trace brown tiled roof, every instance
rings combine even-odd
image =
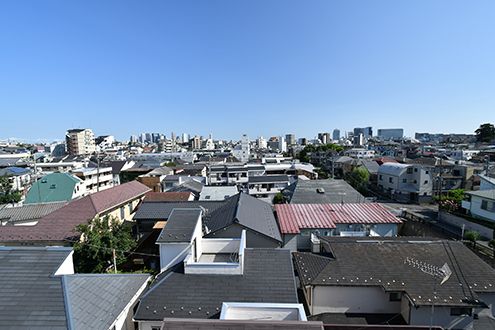
[[[151,189],[136,181],[132,181],[70,202],[65,206],[55,211],[40,219],[37,225],[33,226],[7,226],[0,227],[0,242],[17,242],[54,241],[58,242],[73,238],[78,235],[74,230],[77,225],[86,223],[97,216],[110,210],[126,202],[141,197]]]
[[[189,201],[189,199],[192,193],[190,192],[148,192],[145,197],[145,201],[148,202],[164,202],[185,201]]]

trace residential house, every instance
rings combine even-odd
[[[495,222],[495,189],[488,189],[490,190],[469,191],[465,192],[465,198],[461,204],[464,209],[473,217]]]
[[[163,229],[157,242],[160,246],[161,267],[163,271],[148,291],[141,296],[139,305],[134,316],[141,330],[148,330],[160,328],[165,317],[172,318],[217,319],[221,317],[221,310],[224,302],[249,303],[262,303],[266,302],[288,304],[298,303],[290,251],[280,249],[259,249],[246,247],[246,233],[244,229],[237,238],[205,238],[201,236],[201,227],[202,209],[191,209],[185,210],[175,209],[168,223]]]
[[[79,233],[74,229],[79,225],[88,223],[97,217],[111,216],[119,221],[131,220],[136,207],[142,200],[146,193],[150,191],[149,188],[136,181],[133,181],[71,201],[64,206],[46,215],[39,219],[36,225],[26,226],[2,226],[0,232],[0,244],[7,245],[69,245],[79,238]]]
[[[374,157],[375,157],[375,151],[362,148],[351,148],[353,149],[346,150],[344,153],[345,156],[348,156],[353,158],[366,159],[370,159]]]
[[[386,163],[381,165],[378,171],[378,188],[393,199],[402,202],[412,202],[419,203],[430,202],[432,199],[433,177],[432,172],[433,168],[429,166],[414,164]]]
[[[85,187],[86,193],[90,194],[110,188],[114,186],[114,179],[112,171],[112,167],[106,167],[94,168],[89,167],[73,170],[72,172],[75,176],[82,180]]]
[[[168,176],[174,174],[174,169],[164,166],[153,169],[147,173],[137,177],[137,180],[147,186],[155,192],[162,192],[162,187],[161,182]]]
[[[71,174],[65,173],[52,173],[42,177],[32,184],[32,185],[26,196],[24,204],[41,203],[46,203],[68,201],[87,195],[86,185],[83,180]]]
[[[53,212],[66,205],[67,204],[66,200],[61,202],[39,203],[29,204],[25,204],[21,206],[9,207],[4,207],[0,209],[0,223],[2,226],[9,225],[17,226],[28,225],[34,225],[43,217]]]
[[[495,178],[485,175],[480,175],[482,174],[478,175],[480,179],[480,185],[479,190],[488,190],[495,189]]]
[[[200,194],[199,200],[202,201],[202,200],[221,201],[225,200],[239,193],[237,187],[233,186],[204,186]]]
[[[353,204],[348,203],[344,204],[279,204],[275,205],[275,209],[277,218],[284,243],[283,247],[294,251],[311,249],[311,234],[322,236],[373,236],[390,237],[397,236],[398,232],[398,226],[403,222],[380,204],[376,203],[363,203]]]
[[[69,155],[67,156],[55,157],[55,158],[48,160],[46,158],[44,162],[37,162],[34,166],[36,170],[47,174],[55,172],[69,172],[77,169],[86,167],[90,163],[86,157],[78,155]]]
[[[467,329],[483,317],[483,313],[489,312],[492,318],[495,299],[495,270],[478,257],[459,241],[436,240],[405,238],[376,239],[366,238],[333,238],[319,237],[320,254],[294,252],[295,267],[311,315],[360,315],[368,316],[388,314],[397,322],[402,321],[409,325],[440,326],[444,328]]]
[[[143,202],[137,210],[133,218],[137,225],[139,236],[151,233],[156,225],[160,222],[167,227],[167,222],[174,209],[194,209],[199,208],[203,210],[203,226],[204,236],[210,238],[226,238],[239,237],[242,230],[246,230],[247,242],[247,247],[278,247],[282,244],[282,240],[275,217],[270,204],[257,199],[244,193],[239,193],[223,201],[213,201],[205,200],[201,201],[179,202]]]
[[[28,187],[31,182],[31,170],[27,168],[17,167],[7,167],[5,168],[0,168],[0,177],[7,176],[8,180],[11,185],[13,191],[18,191],[22,192],[26,188]]]
[[[0,329],[64,329],[75,330],[94,329],[117,330],[134,330],[134,323],[132,318],[137,299],[146,287],[150,276],[146,274],[75,274],[72,259],[73,253],[71,248],[57,247],[41,247],[37,248],[17,247],[0,247],[0,275],[2,279],[0,283]]]
[[[284,194],[291,204],[306,204],[351,203],[362,203],[366,201],[364,196],[363,196],[345,181],[343,180],[325,179],[327,180],[298,180],[283,191]]]
[[[288,187],[290,183],[290,178],[286,175],[263,175],[259,176],[252,176],[248,178],[248,191],[250,195],[257,197],[272,197],[277,193]]]

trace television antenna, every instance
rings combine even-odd
[[[452,275],[452,271],[446,262],[442,267],[436,266],[423,261],[408,257],[405,258],[404,263],[425,273],[433,277],[434,277],[434,281],[433,294],[435,299],[436,293],[437,278],[440,282],[440,286],[450,279],[448,278]],[[434,308],[434,304],[435,300],[432,298],[432,304],[430,322],[430,330],[431,330],[433,326]]]

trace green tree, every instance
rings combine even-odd
[[[365,168],[361,167],[355,167],[351,173],[349,173],[345,176],[345,180],[352,186],[357,190],[362,193],[366,193],[368,188],[369,178],[369,173]]]
[[[489,123],[484,123],[486,124],[481,124],[480,126],[475,132],[477,139],[478,142],[491,142],[494,138],[495,140],[495,128],[493,124]]]
[[[479,232],[475,231],[467,231],[465,234],[465,238],[469,241],[470,241],[474,249],[475,247],[476,249],[476,243],[480,238],[481,236]]]
[[[284,195],[280,192],[279,192],[277,193],[276,193],[273,199],[273,204],[281,204],[285,203],[285,199]]]
[[[12,189],[12,185],[10,181],[8,176],[4,175],[5,176],[0,176],[0,204],[5,203],[13,203],[18,202],[20,201],[22,196],[20,192],[14,191]]]
[[[89,224],[85,224],[77,226],[77,230],[81,235],[81,240],[74,244],[74,262],[76,272],[91,273],[103,273],[113,262],[113,248],[116,252],[117,267],[126,261],[126,256],[136,247],[136,241],[132,238],[129,226],[119,222],[116,218],[108,216],[101,218],[96,218]]]
[[[459,211],[461,207],[461,203],[464,198],[465,193],[464,189],[453,189],[455,190],[450,190],[445,196],[441,196],[436,198],[441,208],[450,212],[454,212]]]

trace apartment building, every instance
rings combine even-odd
[[[94,153],[96,151],[95,138],[93,131],[90,129],[69,129],[66,134],[66,142],[67,150],[68,154],[73,155],[85,155]]]
[[[378,170],[378,188],[385,193],[386,193],[393,199],[403,202],[410,202],[419,203],[431,201],[432,196],[433,180],[432,171],[433,173],[433,167],[424,165],[414,164],[384,163]]]

